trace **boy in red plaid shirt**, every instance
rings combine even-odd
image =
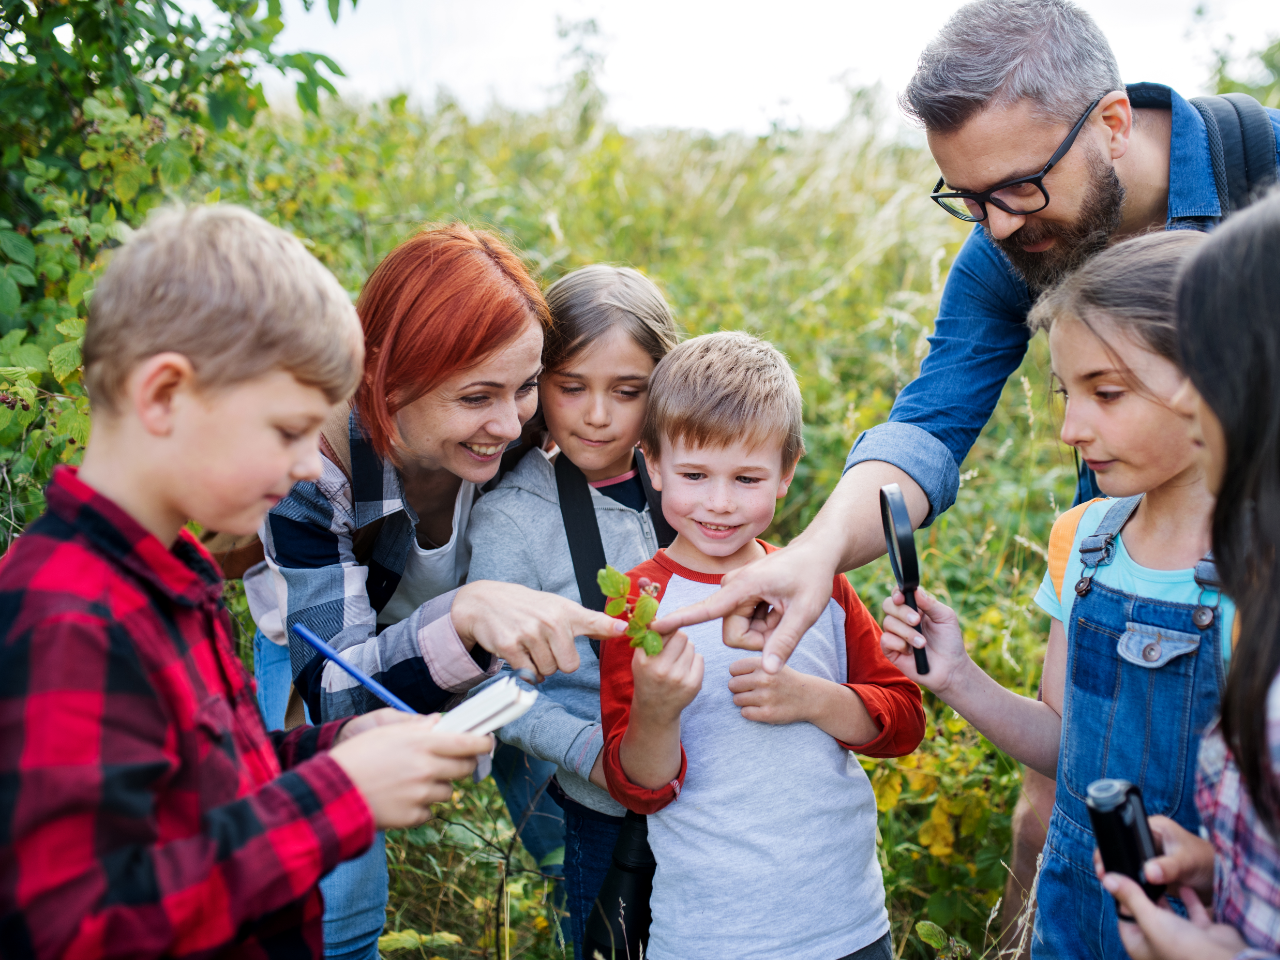
[[[265,732],[249,677],[234,654],[219,569],[184,524],[248,535],[297,480],[319,478],[318,430],[333,406],[353,393],[362,367],[361,331],[349,299],[333,277],[293,237],[238,208],[207,207],[163,213],[117,254],[94,293],[84,344],[85,382],[93,404],[93,432],[80,469],[60,467],[47,490],[48,509],[0,560],[0,955],[7,957],[321,957],[321,875],[369,846],[375,829],[419,824],[491,745],[490,737],[434,732],[434,720],[386,710],[285,734]]]

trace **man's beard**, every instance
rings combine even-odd
[[[1107,164],[1097,152],[1091,152],[1088,159],[1092,183],[1090,191],[1075,222],[1067,225],[1032,220],[1011,235],[1003,239],[992,238],[994,243],[1009,259],[1026,280],[1034,295],[1056,283],[1106,247],[1121,223],[1121,210],[1125,193],[1113,166]],[[1051,237],[1058,241],[1046,251],[1038,253],[1027,252],[1024,247],[1038,244]]]

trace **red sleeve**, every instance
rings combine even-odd
[[[659,811],[677,798],[687,772],[687,759],[682,745],[680,769],[676,780],[659,789],[653,790],[637,786],[628,779],[621,765],[620,746],[628,725],[634,690],[632,667],[634,652],[627,637],[618,637],[602,641],[600,663],[602,721],[604,738],[604,769],[610,795],[629,810],[646,815]],[[632,582],[632,600],[638,593],[637,580],[643,576],[666,587],[670,574],[651,560],[629,572]]]
[[[867,756],[884,758],[902,756],[913,752],[924,738],[925,722],[920,688],[885,658],[880,645],[881,629],[844,575],[836,575],[833,588],[833,597],[845,611],[845,635],[847,666],[847,686],[859,696],[872,718],[881,727],[881,733],[872,741],[860,745],[841,743],[848,749]]]

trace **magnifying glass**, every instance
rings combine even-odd
[[[919,570],[914,538],[914,532],[906,503],[899,485],[891,482],[880,489],[880,503],[887,550],[897,583],[903,594],[907,605],[913,610],[919,611],[914,593],[919,584]],[[924,676],[930,670],[926,650],[912,647],[917,673]]]

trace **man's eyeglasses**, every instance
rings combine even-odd
[[[1042,180],[1070,149],[1087,120],[1103,97],[1099,97],[1089,106],[1045,165],[1037,174],[1007,181],[983,192],[942,192],[946,177],[938,179],[931,198],[950,214],[966,222],[981,222],[987,218],[986,204],[991,203],[1011,215],[1026,215],[1045,209],[1051,201]]]

